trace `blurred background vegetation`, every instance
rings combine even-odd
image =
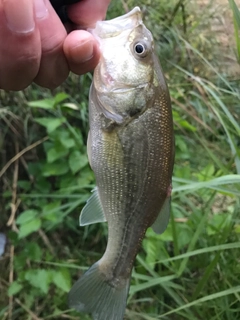
[[[172,216],[166,232],[160,236],[155,235],[152,230],[148,230],[134,268],[126,316],[128,320],[147,319],[181,320],[185,319],[240,320],[240,106],[240,68],[238,63],[240,55],[240,15],[234,0],[205,1],[201,0],[123,0],[112,1],[107,18],[113,18],[138,5],[143,9],[145,22],[154,35],[157,50],[168,82],[172,100],[176,142],[176,157],[173,181]],[[68,310],[66,300],[67,293],[75,280],[94,262],[100,258],[106,248],[107,224],[98,224],[83,228],[78,227],[79,213],[94,186],[94,176],[88,164],[86,153],[86,140],[88,129],[88,93],[92,75],[88,74],[79,78],[72,74],[63,85],[52,92],[34,85],[21,92],[16,93],[0,91],[0,231],[7,235],[8,241],[5,253],[0,259],[0,320],[92,319],[87,315]]]

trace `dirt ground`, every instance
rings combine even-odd
[[[219,48],[219,56],[222,61],[222,71],[230,76],[239,78],[240,72],[240,65],[237,61],[235,53],[236,44],[234,38],[234,30],[233,26],[232,13],[229,4],[228,0],[196,0],[200,8],[201,9],[206,12],[205,10],[210,10],[209,14],[211,15],[210,24],[211,36],[215,35]],[[240,9],[240,0],[235,0],[235,1]]]

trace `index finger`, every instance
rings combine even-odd
[[[111,0],[83,0],[78,3],[73,5],[68,6],[68,15],[71,21],[80,26],[84,28],[88,27],[93,26],[95,25],[96,21],[103,20],[104,20],[106,15],[107,9],[111,1]]]

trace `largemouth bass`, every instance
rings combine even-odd
[[[143,238],[148,227],[152,226],[157,233],[162,233],[168,224],[170,208],[171,180],[172,176],[174,156],[174,144],[172,114],[168,89],[159,63],[154,51],[154,45],[151,33],[143,24],[140,10],[137,6],[130,12],[113,20],[98,22],[92,32],[99,41],[102,49],[102,56],[98,65],[95,70],[89,98],[89,112],[90,130],[88,140],[88,155],[90,164],[95,174],[97,187],[83,209],[80,218],[80,226],[98,222],[107,221],[108,225],[108,241],[106,250],[102,258],[91,267],[74,285],[69,294],[69,305],[77,310],[92,313],[94,320],[122,320],[124,316],[132,268]]]

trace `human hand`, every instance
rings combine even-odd
[[[21,90],[25,88],[33,82],[37,83],[41,86],[53,89],[62,83],[67,77],[70,71],[80,75],[92,70],[97,65],[100,55],[100,51],[97,42],[91,34],[83,30],[74,30],[68,34],[65,28],[48,0],[0,0],[0,89],[9,90]],[[84,0],[68,7],[68,15],[71,21],[77,25],[83,28],[93,25],[98,20],[104,19],[110,0]]]

